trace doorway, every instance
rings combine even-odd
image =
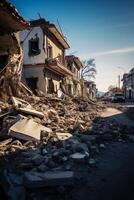
[[[54,92],[54,84],[52,79],[48,79],[48,93],[53,94]]]
[[[35,95],[37,94],[36,89],[37,91],[37,86],[38,78],[36,77],[32,78],[34,77],[30,78],[26,78],[26,80],[28,87],[32,90]]]

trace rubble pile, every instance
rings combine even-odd
[[[46,126],[51,128],[54,131],[67,132],[65,131],[73,132],[77,129],[79,129],[79,131],[84,132],[88,131],[89,127],[90,127],[93,120],[94,119],[98,116],[98,114],[104,107],[97,104],[86,99],[85,100],[79,97],[71,98],[70,98],[66,96],[64,100],[60,99],[56,97],[46,97],[38,99],[34,99],[31,103],[32,106],[37,110],[43,113],[44,115],[44,119],[42,120],[42,124]]]
[[[96,161],[92,158],[91,147],[91,141],[94,143],[95,138],[90,135],[89,136],[92,122],[102,109],[103,107],[95,103],[88,100],[76,97],[74,98],[65,97],[65,99],[60,99],[56,97],[38,97],[33,96],[27,97],[27,101],[15,97],[11,97],[8,103],[0,103],[1,119],[0,127],[1,131],[0,136],[0,160],[1,186],[5,191],[8,198],[14,199],[24,195],[24,191],[28,188],[38,188],[50,186],[73,185],[75,178],[74,170],[75,172],[76,165],[93,165]],[[9,190],[5,190],[7,183],[9,186]]]
[[[96,118],[104,107],[94,102],[84,99],[76,97],[72,98],[65,97],[65,99],[60,99],[54,96],[44,97],[37,97],[33,96],[23,100],[12,96],[7,104],[0,102],[1,115],[0,116],[1,120],[0,129],[1,127],[0,142],[0,184],[0,188],[2,188],[8,199],[12,199],[15,200],[21,198],[22,200],[29,199],[40,199],[41,190],[46,193],[49,187],[50,191],[55,189],[56,194],[68,192],[65,189],[76,184],[79,178],[79,170],[85,169],[85,168],[89,170],[97,166],[97,158],[99,153],[106,148],[107,144],[113,140],[117,140],[121,142],[130,141],[134,141],[132,130],[128,129],[128,127],[122,126],[113,121],[109,122],[101,118]]]

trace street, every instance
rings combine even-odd
[[[77,196],[76,198],[71,198],[74,199],[79,200],[83,199],[92,200],[124,200],[122,199],[133,200],[134,198],[134,143],[127,142],[121,141],[113,141],[111,142],[106,144],[106,148],[105,149],[101,151],[101,153],[98,157],[97,167],[95,169],[91,169],[88,173],[88,177],[86,173],[85,176],[85,183],[83,183],[83,187],[81,184],[79,189],[75,190],[76,194],[74,196],[78,195]],[[109,108],[104,112],[102,113],[102,117],[105,119],[106,123],[110,123],[111,120],[116,120],[119,124],[123,124],[124,126],[125,122],[128,126],[133,126],[133,122],[130,120],[128,118],[125,114],[118,110],[113,108]]]

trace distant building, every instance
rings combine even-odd
[[[69,55],[64,59],[66,59],[66,63],[67,69],[69,69],[73,74],[73,76],[69,78],[69,76],[67,79],[66,90],[68,94],[73,95],[81,96],[81,91],[80,76],[80,71],[83,66],[83,65],[79,58],[73,55]]]
[[[92,81],[88,81],[84,80],[83,95],[84,96],[88,97],[90,99],[95,100],[96,98],[96,91],[97,93],[96,84]]]
[[[128,99],[134,99],[134,68],[133,68],[129,71],[128,75],[126,72],[123,76],[123,80],[122,78],[123,85],[123,89],[125,98]]]

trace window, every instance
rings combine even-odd
[[[50,58],[54,57],[53,56],[52,47],[51,45],[48,45],[47,53],[47,57]]]
[[[40,54],[39,43],[39,38],[37,38],[29,40],[29,54],[30,56],[34,56]]]

